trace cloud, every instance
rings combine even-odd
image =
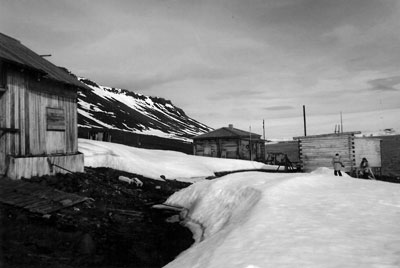
[[[400,84],[400,76],[394,76],[392,77],[382,78],[370,80],[368,82],[372,87],[368,90],[377,91],[400,91],[400,88],[396,88],[395,86]]]
[[[292,106],[288,106],[282,105],[284,106],[277,106],[265,107],[264,110],[273,111],[287,110],[291,110],[295,108]]]
[[[213,66],[207,66],[200,64],[184,64],[178,68],[174,68],[153,74],[149,76],[145,77],[139,77],[131,82],[138,88],[144,90],[163,85],[169,83],[175,83],[180,81],[189,80],[195,80],[199,81],[210,80],[222,80],[243,75],[242,71],[232,68],[228,68]]]

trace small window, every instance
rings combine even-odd
[[[47,107],[46,110],[47,130],[50,131],[65,131],[65,118],[64,109]]]

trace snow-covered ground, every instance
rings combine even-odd
[[[193,231],[197,242],[165,267],[171,268],[194,267],[232,267],[245,268],[290,267],[400,267],[400,184],[358,179],[347,176],[335,177],[331,169],[321,168],[311,173],[293,173],[289,174],[257,172],[244,172],[232,174],[213,180],[201,180],[174,194],[167,200],[165,204],[185,208],[181,214],[184,223]],[[196,178],[210,176],[215,171],[254,168],[262,168],[264,164],[255,162],[199,157],[169,151],[147,150],[109,143],[85,140],[79,140],[79,150],[85,154],[85,165],[112,167],[158,179],[161,173],[170,178]]]
[[[335,178],[331,169],[321,168],[313,173],[307,174],[286,174],[251,172],[231,174],[215,180],[199,182],[174,194],[167,200],[167,204],[187,208],[186,218],[187,226],[194,230],[199,241],[165,267],[236,267],[240,268],[291,267],[400,267],[400,185],[377,181],[355,179],[347,176]]]
[[[224,159],[189,155],[175,151],[159,150],[151,150],[127,146],[120,144],[98,141],[83,139],[79,139],[79,149],[84,155],[85,166],[98,167],[108,167],[128,172],[139,174],[152,179],[159,179],[162,174],[168,179],[173,179],[192,182],[203,179],[210,176],[215,176],[214,172],[243,170],[266,169],[270,169],[274,170],[278,167],[263,164],[259,162],[242,160]]]

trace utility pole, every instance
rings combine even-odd
[[[265,121],[263,118],[263,141],[264,139],[263,144],[263,148],[262,152],[264,156],[264,163],[266,159],[265,160],[266,155],[265,150],[266,152],[265,148],[266,150],[265,144],[266,140],[265,139]]]
[[[303,105],[303,114],[304,128],[304,136],[307,136],[306,127],[306,118],[305,105]]]
[[[342,112],[340,112],[340,116],[341,126],[341,133],[343,133],[343,125],[342,116]]]
[[[265,142],[265,121],[263,118],[263,138]]]
[[[250,136],[249,143],[249,148],[250,158],[250,162],[252,159],[252,151],[251,136],[251,124],[249,127],[249,138]]]

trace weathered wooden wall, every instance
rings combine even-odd
[[[343,171],[350,172],[355,168],[355,157],[354,134],[347,134],[343,133],[341,134],[333,134],[299,137],[300,159],[303,171],[307,172],[312,171],[320,167],[326,167],[333,168],[332,163],[332,159],[337,152],[338,152],[345,167]]]
[[[202,140],[200,141],[196,141],[194,145],[194,150],[195,155],[217,157],[218,148],[217,141],[215,140]]]
[[[5,138],[3,138],[4,134],[4,132],[1,128],[0,130],[0,176],[5,174],[6,170],[5,155]],[[3,90],[5,89],[1,88],[0,95],[0,128],[6,127],[5,126],[5,111],[6,111],[5,107],[5,103],[2,97],[4,93]],[[0,76],[2,71],[0,67]]]
[[[400,178],[400,135],[392,135],[390,136],[381,136],[376,138],[382,139],[381,140],[382,163],[381,173],[382,175],[398,177]]]
[[[63,173],[69,173],[65,169],[74,172],[84,172],[84,156],[80,153],[76,153],[78,154],[64,155],[41,156],[29,157],[9,157],[9,165],[8,169],[7,176],[13,179],[28,178],[35,176],[41,176],[50,174]],[[55,166],[51,166],[48,161],[53,164],[63,167],[64,169],[62,169]]]
[[[39,81],[31,74],[26,71],[22,73],[19,69],[9,68],[6,76],[7,86],[6,90],[0,97],[0,110],[1,112],[0,127],[4,128],[18,130],[13,132],[7,131],[1,133],[0,142],[0,174],[7,172],[10,157],[38,156],[58,154],[75,154],[78,150],[77,113],[76,92],[66,89],[63,85],[47,80]],[[47,129],[48,125],[48,117],[47,115],[49,107],[63,110],[65,121],[65,125],[64,129],[51,130]]]
[[[57,154],[76,153],[78,148],[77,139],[77,106],[76,99],[66,96],[60,96],[54,88],[55,94],[50,94],[51,89],[48,88],[53,85],[42,82],[39,89],[37,83],[26,77],[21,73],[17,71],[10,71],[7,77],[8,89],[1,98],[1,103],[5,111],[5,127],[18,129],[19,133],[9,133],[5,134],[5,150],[7,155],[17,156],[51,154]],[[63,109],[65,117],[65,129],[55,131],[47,130],[46,111],[47,107]],[[31,90],[32,86],[36,86],[36,90]],[[44,91],[39,91],[42,87]]]
[[[370,167],[379,168],[381,167],[381,141],[380,139],[372,138],[356,138],[354,139],[355,151],[355,164],[358,168],[361,162],[364,157],[368,160]]]
[[[239,158],[238,151],[238,140],[221,140],[221,150],[222,148],[221,157],[223,157],[233,159]]]

